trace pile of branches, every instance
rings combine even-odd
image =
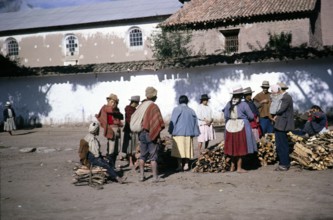
[[[88,185],[92,187],[95,187],[99,189],[102,189],[104,184],[107,182],[107,177],[106,172],[107,170],[100,167],[92,167],[88,168],[88,167],[81,165],[83,166],[78,166],[74,167],[74,175],[73,173],[74,178],[72,183],[76,186]]]
[[[333,131],[331,131],[323,134],[319,134],[309,138],[305,138],[299,137],[291,133],[292,132],[288,133],[289,137],[295,142],[293,152],[289,155],[294,161],[293,163],[301,166],[302,168],[312,170],[324,170],[333,167]]]
[[[198,158],[198,159],[195,164],[195,167],[191,171],[201,173],[205,172],[216,173],[220,172],[224,172],[226,171],[228,167],[228,163],[226,162],[226,158],[224,154],[224,143],[220,143],[217,147],[212,150],[207,150],[202,153]]]
[[[270,165],[275,163],[277,159],[276,147],[275,142],[275,135],[272,133],[268,133],[260,139],[260,141],[258,149],[258,158],[262,166],[265,166]]]

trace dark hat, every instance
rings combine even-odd
[[[200,100],[209,100],[210,98],[210,96],[209,98],[207,94],[202,94]]]
[[[246,94],[251,94],[255,91],[252,91],[251,87],[247,87],[243,89],[243,93]]]
[[[140,96],[131,96],[131,97],[130,101],[134,102],[138,102],[139,104],[140,100]]]
[[[270,86],[268,81],[264,81],[263,80],[261,88],[262,87],[267,88],[271,87]]]
[[[6,106],[11,106],[11,104],[8,100],[5,105]]]

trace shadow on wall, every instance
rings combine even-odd
[[[333,80],[332,69],[333,71],[332,59],[327,60],[318,60],[314,62],[302,61],[267,63],[246,65],[227,65],[200,67],[189,69],[176,69],[156,71],[116,73],[90,74],[32,77],[4,78],[0,78],[0,108],[1,112],[0,121],[3,121],[2,112],[6,101],[9,100],[13,103],[13,106],[25,125],[29,125],[37,126],[40,122],[39,116],[48,116],[52,109],[48,95],[51,88],[57,84],[70,84],[73,92],[77,90],[78,86],[82,86],[89,90],[93,90],[96,83],[111,82],[130,81],[131,77],[148,75],[157,76],[159,81],[162,82],[166,79],[172,79],[176,76],[173,89],[176,91],[176,103],[178,103],[178,96],[185,94],[191,99],[199,101],[201,94],[222,93],[220,88],[229,88],[228,81],[238,82],[244,86],[242,81],[252,82],[251,79],[254,74],[259,74],[266,73],[271,74],[280,73],[280,80],[293,87],[291,94],[295,96],[295,105],[300,109],[304,110],[315,104],[320,106],[324,109],[331,107],[333,102],[332,98]],[[224,97],[231,94],[220,94]],[[116,86],[124,86],[121,84],[116,84]]]

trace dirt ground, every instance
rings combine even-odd
[[[274,171],[275,166],[271,165],[252,170],[245,174],[231,173],[197,173],[189,172],[175,173],[170,170],[161,174],[165,181],[161,183],[152,183],[148,180],[144,182],[138,182],[138,173],[128,168],[123,168],[124,174],[127,178],[127,184],[110,183],[105,184],[103,189],[98,190],[89,186],[73,186],[72,181],[73,169],[79,160],[77,152],[79,140],[88,132],[86,127],[81,126],[68,128],[62,127],[48,127],[14,131],[15,135],[11,136],[7,133],[0,133],[1,186],[0,190],[1,220],[13,220],[20,219],[24,220],[95,219],[152,219],[156,220],[183,219],[222,219],[227,220],[268,219],[272,220],[309,219],[333,219],[333,170],[315,171],[302,170],[297,167],[293,167],[287,172],[280,172]],[[18,150],[28,147],[33,147],[39,150],[29,153],[23,153]],[[212,145],[220,142],[223,138],[223,131],[217,131],[217,138]],[[117,161],[117,165],[126,165],[127,161]],[[104,138],[100,136],[101,143],[105,146]]]

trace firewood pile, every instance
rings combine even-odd
[[[262,166],[266,166],[275,163],[277,159],[276,147],[275,142],[275,135],[272,133],[268,133],[260,139],[260,142],[258,148],[258,158]]]
[[[303,169],[318,170],[324,170],[333,167],[333,131],[330,132],[314,136],[309,138],[305,138],[299,137],[295,135],[290,132],[288,135],[294,143],[295,142],[293,151],[290,155],[294,162],[293,163],[300,165]]]
[[[217,147],[212,150],[207,150],[202,153],[198,158],[198,159],[195,164],[195,166],[192,170],[192,172],[196,172],[200,173],[207,172],[214,173],[221,172],[225,172],[227,169],[228,164],[227,164],[223,149],[224,147],[224,141],[217,146]]]
[[[74,178],[72,183],[76,186],[87,185],[101,189],[103,185],[107,182],[107,178],[106,173],[107,170],[100,167],[93,167],[89,169],[88,167],[84,166],[77,166],[75,167],[74,168],[74,175],[73,173]]]

